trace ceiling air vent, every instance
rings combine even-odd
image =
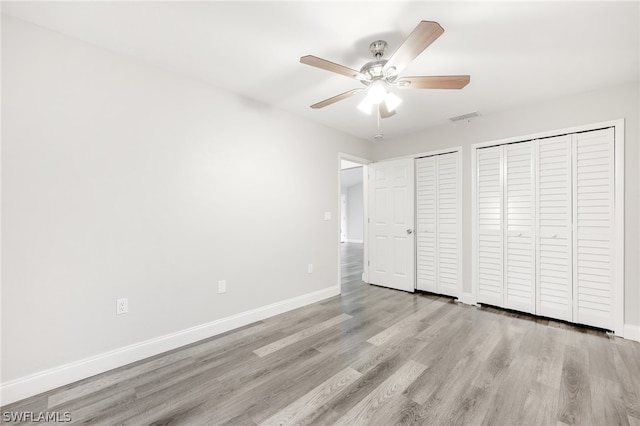
[[[471,119],[479,116],[479,112],[471,112],[466,114],[465,114],[454,117],[449,118],[450,121],[454,122],[466,120],[470,120]]]

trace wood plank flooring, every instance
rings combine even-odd
[[[451,299],[427,294],[409,294],[362,283],[362,245],[343,244],[342,295],[287,313],[3,407],[1,412],[69,412],[74,424],[111,425],[270,425],[293,424],[341,425],[468,424],[505,425],[640,425],[640,344],[611,337],[599,331],[489,308],[478,308],[455,303]]]

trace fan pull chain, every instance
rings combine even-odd
[[[379,108],[379,104],[377,107],[377,112],[376,116],[377,120],[377,134],[372,138],[376,141],[380,140],[384,137],[383,136],[380,132],[380,124],[381,116]]]

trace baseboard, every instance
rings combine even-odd
[[[622,336],[624,339],[636,341],[640,342],[640,326],[625,324]],[[459,300],[461,302],[465,304],[472,305],[477,305],[476,301],[473,298],[472,293],[463,293]]]
[[[334,286],[328,288],[223,318],[207,323],[124,347],[27,376],[9,381],[0,385],[0,406],[6,405],[119,367],[226,332],[239,327],[285,312],[305,306],[340,294],[340,286]]]
[[[625,339],[632,340],[640,342],[640,326],[625,324],[624,327],[624,331],[623,331]]]

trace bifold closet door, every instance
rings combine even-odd
[[[615,132],[613,127],[485,148],[477,149],[477,194],[476,275],[478,302],[617,331],[621,328],[622,291],[621,276],[617,275],[616,251],[620,243],[616,241],[616,226],[624,226],[616,223],[616,193]]]
[[[477,263],[477,302],[499,306],[503,306],[504,302],[503,275],[503,181],[503,146],[477,149],[477,243],[476,249]]]
[[[537,236],[536,241],[538,256],[536,279],[537,315],[573,321],[572,236],[572,154],[572,135],[565,135],[536,141],[537,145]]]
[[[436,156],[437,176],[436,194],[437,220],[437,279],[437,293],[456,297],[460,296],[459,284],[461,279],[461,269],[460,254],[462,250],[458,226],[461,219],[461,207],[459,173],[459,153],[455,152]]]
[[[435,156],[420,158],[416,160],[416,244],[417,262],[416,289],[425,291],[437,292],[436,278],[437,274],[436,247],[436,163]]]
[[[461,211],[459,153],[455,152],[416,159],[417,251],[417,273],[416,286],[419,290],[423,290],[456,297],[460,296],[459,284],[461,279],[460,260],[461,245],[459,228]]]
[[[574,255],[573,259],[574,273],[574,322],[610,329],[615,329],[614,292],[613,254],[614,234],[614,128],[574,134],[573,159],[574,179],[573,183],[574,209],[573,213],[574,229]]]
[[[479,149],[477,153],[478,169],[477,183],[478,233],[477,243],[478,269],[478,302],[535,314],[535,200],[534,159],[533,141]]]
[[[504,263],[504,307],[530,313],[535,313],[535,269],[534,194],[533,142],[523,142],[514,144],[505,145],[503,157],[504,167],[504,198],[505,202],[504,221]]]

